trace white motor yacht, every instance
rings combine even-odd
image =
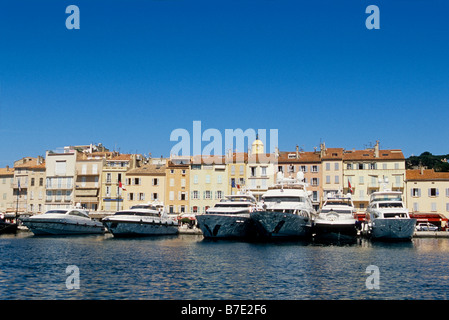
[[[164,209],[162,204],[149,203],[136,205],[127,210],[118,211],[112,216],[105,217],[102,221],[108,230],[112,233],[114,237],[130,237],[141,236],[164,235],[178,234],[178,222],[168,216]]]
[[[252,212],[251,217],[258,229],[259,233],[262,237],[275,238],[306,237],[311,236],[312,218],[315,213],[311,200],[311,192],[307,190],[307,185],[304,181],[304,176],[303,172],[298,172],[296,178],[284,178],[282,172],[278,172],[276,184],[268,188],[268,191],[262,196],[263,208],[261,211]]]
[[[205,238],[251,238],[257,234],[252,221],[250,218],[250,213],[257,210],[257,203],[256,198],[252,195],[243,191],[235,195],[227,195],[220,202],[216,203],[214,207],[207,209],[206,214],[196,215],[197,222]]]
[[[23,224],[36,235],[68,235],[91,234],[100,234],[104,233],[105,229],[102,223],[91,219],[85,209],[78,206],[70,209],[56,209],[50,210],[43,214],[34,215],[30,217],[20,218]]]
[[[355,239],[357,232],[357,226],[358,220],[356,217],[356,210],[353,203],[351,194],[342,195],[339,191],[339,193],[330,193],[326,195],[323,205],[314,220],[314,236],[318,239],[335,239],[339,240],[350,239]]]
[[[410,240],[414,233],[416,223],[416,219],[410,218],[409,213],[402,200],[402,192],[398,191],[383,190],[385,191],[373,192],[370,197],[370,201],[366,211],[366,225],[364,229],[368,235],[373,239],[388,240]]]

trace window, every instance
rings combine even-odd
[[[267,175],[267,167],[261,167],[261,175],[262,177],[266,177]],[[294,168],[292,165],[293,169],[294,171]]]
[[[231,175],[235,175],[235,166],[231,166]]]
[[[55,174],[60,175],[65,175],[66,173],[66,162],[65,160],[63,161],[56,161],[55,166]]]
[[[255,177],[256,175],[256,167],[250,167],[251,173],[251,177]]]
[[[39,178],[39,186],[43,186],[43,178]]]
[[[186,180],[187,179],[183,178],[181,180],[181,187],[185,187],[186,185]]]
[[[210,175],[206,175],[205,180],[206,183],[210,183],[211,182],[211,178]]]
[[[35,182],[35,178],[31,178],[31,186],[34,186]]]
[[[205,191],[204,194],[204,199],[211,199],[211,191]]]
[[[243,175],[244,173],[244,166],[242,165],[240,165],[239,171],[240,175]]]
[[[184,200],[182,201],[187,200],[187,196],[185,192],[182,192],[181,195],[181,199],[179,200]]]
[[[81,178],[81,186],[84,187],[86,186],[86,177],[84,176],[82,177]]]
[[[217,183],[220,184],[222,183],[222,175],[218,175],[217,178]]]
[[[449,197],[449,188],[446,188],[446,197]]]
[[[326,163],[325,169],[326,171],[330,171],[330,163]]]
[[[334,163],[334,169],[335,171],[339,170],[339,163]]]
[[[420,197],[421,195],[421,193],[420,188],[412,188],[411,191],[411,196],[414,197]]]
[[[129,201],[133,201],[134,199],[134,193],[128,193],[128,199]]]
[[[383,165],[383,170],[386,170],[387,168],[387,163],[383,163],[382,167]]]
[[[140,185],[141,179],[139,178],[134,178],[134,185]]]
[[[112,178],[111,173],[107,173],[106,176],[106,183],[111,183],[112,182]]]
[[[170,191],[169,194],[169,200],[172,200],[173,202],[174,198],[174,191]]]
[[[339,184],[339,175],[336,175],[335,178],[335,184]]]
[[[374,170],[375,170],[377,166],[376,167],[376,163],[370,163],[369,165],[369,169]]]
[[[318,202],[318,191],[313,191],[312,198],[312,200],[316,202],[317,200]]]
[[[413,205],[413,210],[414,212],[418,212],[419,210],[419,204],[416,202],[414,202]]]
[[[307,172],[307,167],[305,166],[300,166],[300,171],[305,172]]]
[[[319,182],[319,178],[312,178],[311,182],[312,186],[318,186]]]
[[[361,170],[365,169],[364,168],[364,167],[363,163],[359,163],[358,165],[358,169]]]
[[[312,172],[318,172],[318,166],[314,165],[313,167],[312,165]]]
[[[83,164],[82,167],[82,174],[87,174],[87,164]]]
[[[170,178],[170,186],[173,187],[174,185],[174,178]]]
[[[432,202],[431,205],[431,211],[437,211],[437,204],[434,202]]]
[[[429,188],[428,193],[429,197],[437,197],[439,194],[438,188]]]
[[[359,176],[359,184],[364,184],[364,176]]]
[[[198,206],[193,206],[192,209],[193,213],[198,213]]]
[[[449,203],[446,203],[446,211],[449,211]]]
[[[328,176],[326,176],[326,184],[330,184],[331,182],[331,178],[328,174]]]
[[[216,192],[216,198],[218,199],[222,199],[223,197],[223,192],[220,190]]]
[[[394,165],[394,169],[398,170],[399,168],[399,163],[395,163]]]
[[[283,172],[283,166],[278,166],[278,172]]]
[[[98,164],[93,164],[92,167],[92,173],[94,174],[98,174]]]
[[[347,166],[347,170],[352,170],[353,167],[351,163],[348,163]]]
[[[106,197],[110,197],[111,196],[111,192],[109,191],[111,191],[111,187],[110,186],[106,186]]]
[[[144,201],[145,199],[145,193],[139,193],[139,200]]]
[[[194,175],[194,179],[193,180],[194,184],[198,184],[198,175]]]

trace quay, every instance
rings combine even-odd
[[[413,238],[429,238],[433,237],[442,238],[449,238],[449,230],[445,231],[415,231]]]

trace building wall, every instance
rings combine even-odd
[[[29,176],[28,199],[28,212],[34,214],[40,214],[45,213],[45,207],[46,185],[46,176],[45,165],[39,165],[29,169]]]
[[[228,182],[229,184],[227,166],[224,164],[192,164],[190,172],[190,209],[192,213],[204,214],[208,208],[212,207],[228,194]]]
[[[164,165],[161,173],[146,173],[136,172],[138,173],[127,172],[125,181],[126,189],[124,197],[124,209],[128,209],[134,205],[144,203],[157,201],[164,204],[165,196],[165,165]]]
[[[177,214],[189,211],[189,200],[190,192],[189,188],[190,180],[190,157],[186,157],[185,159],[181,158],[172,158],[167,162],[165,188],[165,208],[168,213],[175,213]]]
[[[75,203],[79,203],[83,207],[90,211],[97,211],[100,206],[101,179],[103,168],[106,160],[102,158],[97,159],[93,158],[94,159],[77,159],[76,166],[75,196]]]
[[[0,168],[0,213],[5,213],[8,208],[12,209],[14,204],[13,189],[14,173],[14,169],[7,167],[9,168]]]
[[[76,173],[75,169],[76,159],[76,151],[70,151],[66,153],[52,153],[47,151],[46,156],[46,190],[45,201],[46,211],[59,208],[69,208],[74,205],[74,193],[75,177]]]

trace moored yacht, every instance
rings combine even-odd
[[[355,239],[357,232],[357,225],[356,210],[353,203],[351,194],[343,195],[340,193],[328,193],[322,206],[314,220],[314,235],[316,239],[341,240],[348,240]]]
[[[235,195],[227,195],[220,202],[216,203],[214,207],[207,209],[206,214],[196,215],[197,222],[205,238],[251,238],[257,234],[252,221],[250,218],[250,213],[257,210],[257,202],[255,197],[248,193],[240,192]]]
[[[162,204],[156,203],[150,203],[146,204],[141,204],[133,206],[128,210],[117,211],[115,214],[104,218],[102,221],[106,228],[112,233],[114,237],[130,237],[141,236],[164,235],[172,235],[178,233],[178,222],[168,216],[164,209]]]
[[[269,238],[279,238],[306,237],[311,236],[312,218],[315,213],[310,197],[312,193],[307,190],[307,185],[304,181],[304,173],[298,172],[296,178],[285,178],[280,171],[277,176],[277,181],[273,186],[269,187],[267,192],[262,196],[263,206],[262,211],[251,212],[251,218],[255,223],[261,236]]]
[[[410,240],[414,233],[416,223],[416,219],[410,218],[409,213],[402,200],[402,192],[398,191],[383,190],[385,191],[373,192],[370,197],[370,201],[366,211],[366,224],[364,230],[372,239],[387,240]]]
[[[101,222],[93,220],[89,217],[88,213],[84,208],[77,206],[70,209],[56,209],[50,210],[43,214],[34,215],[30,217],[20,218],[23,224],[36,235],[69,235],[92,234],[100,234],[104,233],[105,229]]]

